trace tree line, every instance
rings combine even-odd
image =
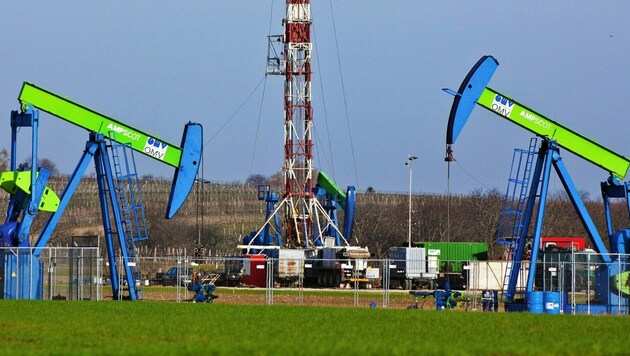
[[[206,182],[195,185],[189,198],[175,218],[167,220],[164,216],[171,181],[146,177],[141,182],[145,213],[148,225],[149,239],[142,242],[145,250],[156,251],[179,249],[190,251],[197,249],[207,255],[235,255],[240,253],[236,248],[243,236],[260,228],[264,222],[265,204],[257,199],[257,182],[241,183],[228,183]],[[441,241],[446,242],[488,242],[490,258],[502,258],[503,247],[494,243],[497,237],[504,195],[496,189],[486,190],[476,190],[464,195],[413,194],[411,198],[411,238],[413,242]],[[409,195],[403,194],[381,193],[372,190],[358,193],[352,245],[367,246],[376,258],[386,257],[389,246],[406,246],[409,236]],[[67,245],[73,236],[103,235],[95,179],[87,177],[81,183],[58,225],[50,244],[55,245]],[[565,192],[557,192],[548,197],[543,234],[547,236],[587,236]],[[605,221],[602,201],[585,198],[585,204],[600,233],[605,236]],[[627,223],[627,212],[625,202],[614,202],[612,206],[613,221]],[[59,195],[69,177],[57,176],[49,181],[49,186]],[[33,225],[34,236],[40,231],[46,218],[45,213],[40,213]],[[0,208],[6,209],[7,198],[2,198]]]

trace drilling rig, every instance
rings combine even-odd
[[[284,162],[282,167],[284,192],[280,197],[273,193],[268,185],[259,186],[258,199],[266,202],[266,218],[263,227],[244,237],[240,247],[246,255],[259,254],[281,259],[285,256],[292,259],[307,260],[306,265],[311,267],[304,271],[305,280],[316,279],[320,273],[330,274],[335,285],[347,269],[355,267],[350,260],[369,257],[368,249],[351,246],[355,201],[355,188],[350,185],[344,193],[325,173],[320,171],[316,179],[313,163],[313,114],[311,90],[312,71],[311,66],[312,45],[311,40],[311,12],[309,0],[286,0],[286,14],[283,20],[284,34],[268,36],[267,74],[284,76],[284,140],[283,144]],[[339,228],[338,210],[344,211],[344,229]],[[349,262],[340,264],[332,260],[342,256]],[[302,269],[299,265],[295,273],[300,274]],[[322,259],[331,260],[323,263]]]

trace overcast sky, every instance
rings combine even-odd
[[[507,5],[492,1],[313,1],[314,43],[313,107],[316,130],[316,167],[329,173],[343,187],[349,185],[391,192],[408,190],[408,171],[404,164],[409,153],[419,157],[413,164],[413,191],[420,193],[445,193],[447,189],[447,167],[444,158],[446,128],[452,97],[440,91],[445,86],[456,90],[471,67],[482,55],[491,54],[501,63],[489,86],[626,156],[630,156],[628,137],[630,122],[626,111],[630,42],[629,1],[530,1]],[[283,1],[162,1],[148,0],[72,1],[3,1],[0,7],[0,105],[6,120],[0,131],[0,147],[10,147],[9,113],[19,107],[16,99],[23,81],[28,81],[178,145],[184,125],[188,120],[203,123],[205,138],[203,178],[215,181],[243,181],[251,174],[271,175],[282,167],[283,77],[265,75],[268,34],[282,34]],[[477,188],[505,190],[514,147],[526,147],[532,134],[478,107],[454,145],[455,163],[451,165],[450,191],[465,194]],[[70,173],[78,161],[88,135],[81,129],[45,114],[40,125],[40,157],[52,159],[63,173]],[[608,173],[567,152],[563,157],[579,189],[598,195],[599,183]],[[144,157],[138,159],[139,173],[171,177],[171,168]],[[20,160],[30,156],[30,132],[21,135]],[[554,177],[549,189],[561,190],[561,183]]]

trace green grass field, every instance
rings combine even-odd
[[[191,354],[195,353],[241,355],[360,355],[461,354],[519,354],[524,355],[547,354],[628,354],[628,343],[624,333],[630,329],[630,318],[609,316],[536,315],[522,313],[438,312],[434,311],[315,307],[257,306],[155,302],[93,302],[0,300],[0,354]]]

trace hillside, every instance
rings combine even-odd
[[[264,219],[264,203],[257,200],[257,187],[251,184],[231,183],[211,183],[197,185],[177,216],[170,221],[163,218],[170,188],[170,181],[158,179],[146,179],[142,181],[142,193],[149,229],[150,239],[142,243],[142,252],[161,255],[180,253],[185,249],[190,253],[198,240],[202,242],[205,254],[216,255],[237,254],[236,246],[244,235],[261,227]],[[501,256],[502,251],[492,244],[496,237],[503,196],[502,192],[493,191],[474,191],[467,195],[449,197],[441,195],[417,194],[412,196],[412,240],[417,241],[466,241],[487,242],[491,245],[490,256],[497,258]],[[362,192],[357,194],[356,222],[353,239],[355,244],[367,245],[376,257],[384,257],[389,247],[406,243],[408,234],[408,196],[404,194],[393,194],[374,192]],[[70,203],[51,240],[50,245],[67,245],[72,236],[103,235],[95,179],[86,178],[82,182]],[[583,229],[566,196],[554,193],[548,202],[543,234],[551,236],[585,236]],[[606,230],[601,201],[587,201],[587,207],[601,232]],[[48,185],[60,196],[67,178],[53,178]],[[617,221],[625,221],[624,204],[618,203],[612,208]],[[46,213],[40,213],[31,231],[38,232],[42,228]],[[4,192],[0,208],[5,209],[8,195]]]

